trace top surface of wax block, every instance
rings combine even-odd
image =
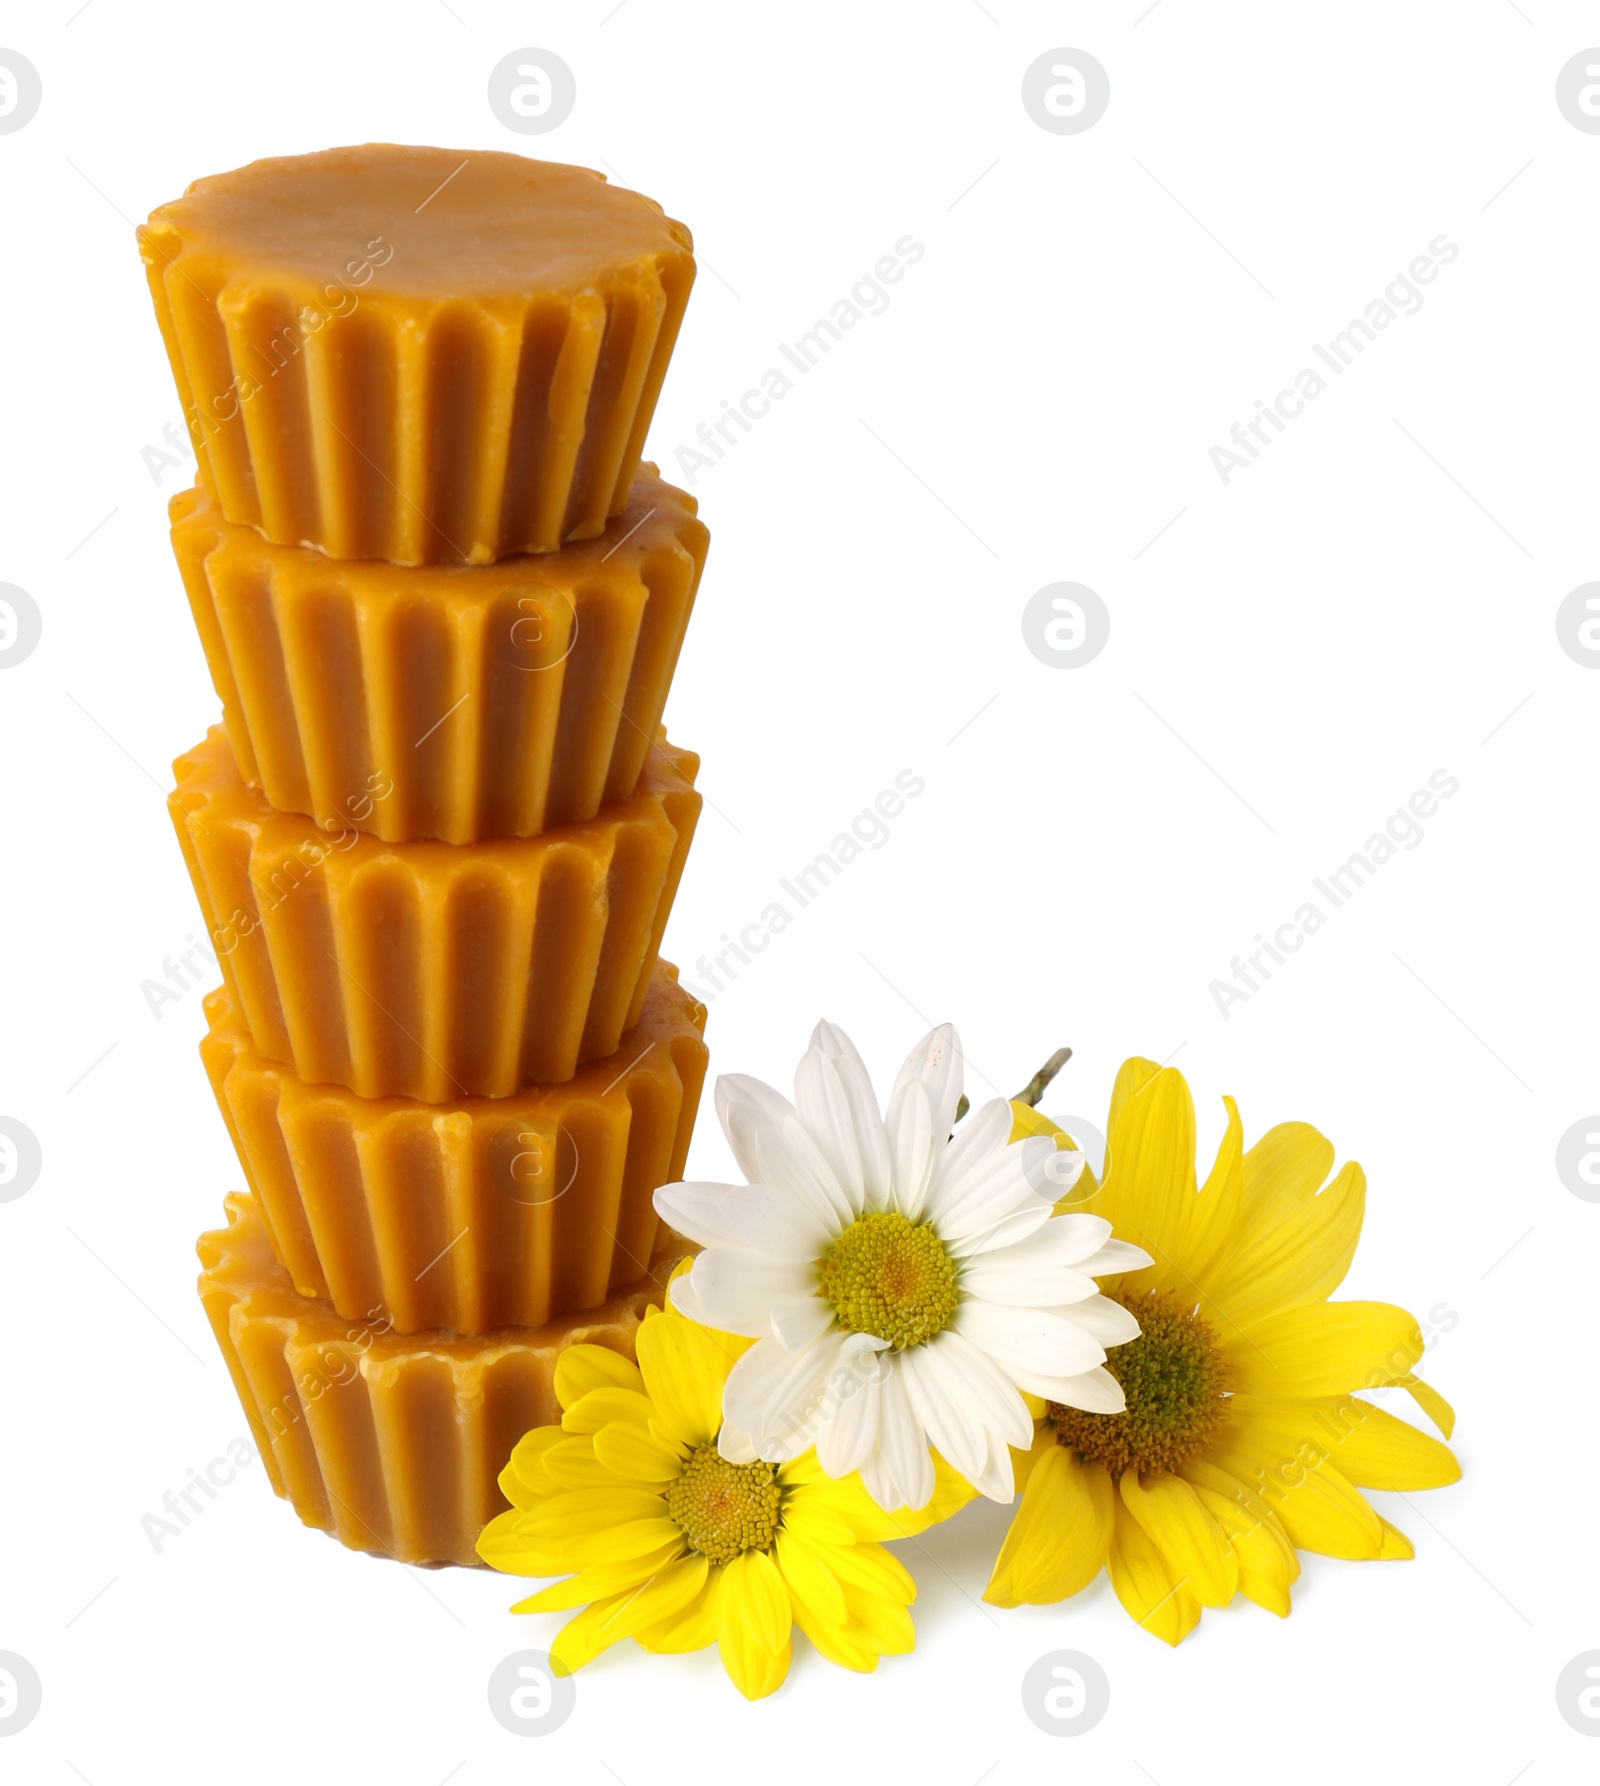
[[[145,228],[153,234],[177,235],[188,253],[214,257],[236,272],[299,273],[315,285],[370,273],[374,291],[439,298],[489,298],[582,288],[610,269],[656,255],[689,256],[691,235],[652,199],[609,183],[595,170],[504,153],[370,143],[259,161],[193,182],[182,198],[156,208]],[[380,265],[381,247],[369,255],[367,243],[380,239],[394,254]]]
[[[276,544],[311,547],[332,558],[477,565],[599,536],[624,509],[695,277],[691,236],[653,201],[589,170],[511,155],[376,144],[268,160],[196,181],[182,198],[158,208],[138,234],[149,290],[198,461],[199,482],[231,522],[254,527]]]

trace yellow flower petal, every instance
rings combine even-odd
[[[1383,1541],[1378,1560],[1411,1560],[1414,1556],[1414,1548],[1407,1536],[1386,1520],[1380,1520],[1383,1533]]]
[[[1437,1440],[1354,1395],[1340,1398],[1284,1401],[1237,1397],[1238,1411],[1257,1431],[1270,1432],[1288,1442],[1309,1436],[1325,1450],[1343,1476],[1357,1487],[1399,1491],[1446,1486],[1460,1478],[1460,1466],[1448,1448]]]
[[[1206,1291],[1229,1323],[1245,1327],[1279,1311],[1324,1301],[1342,1284],[1358,1244],[1364,1219],[1366,1178],[1359,1164],[1347,1163],[1323,1192],[1273,1221],[1243,1229],[1206,1281]]]
[[[488,1523],[477,1539],[475,1549],[484,1562],[499,1571],[510,1574],[536,1576],[563,1574],[571,1567],[560,1544],[543,1535],[537,1541],[524,1530],[525,1512],[514,1509],[497,1516]]]
[[[1031,1447],[1026,1450],[1010,1447],[1013,1468],[1014,1488],[1017,1495],[1023,1494],[1032,1472],[1039,1460],[1051,1451],[1059,1448],[1053,1426],[1046,1420],[1047,1402],[1024,1391],[1024,1399],[1037,1425]]]
[[[878,1661],[878,1653],[858,1635],[843,1626],[831,1625],[816,1618],[802,1602],[797,1599],[793,1603],[794,1620],[819,1653],[837,1665],[861,1673],[874,1672]]]
[[[1108,1138],[1116,1127],[1122,1110],[1129,1099],[1137,1095],[1162,1070],[1158,1062],[1141,1057],[1130,1057],[1121,1066],[1114,1081],[1108,1112],[1107,1129]]]
[[[1313,1126],[1291,1121],[1271,1128],[1245,1153],[1243,1165],[1243,1212],[1246,1221],[1253,1225],[1281,1220],[1317,1194],[1332,1167],[1335,1149]]]
[[[1082,1464],[1071,1451],[1052,1441],[1035,1463],[983,1597],[994,1605],[1051,1604],[1075,1594],[1098,1574],[1105,1563],[1112,1536],[1115,1492],[1109,1475],[1101,1464]]]
[[[613,1386],[603,1386],[587,1391],[565,1408],[561,1425],[568,1434],[592,1434],[611,1422],[621,1420],[642,1424],[648,1423],[652,1403],[641,1391]]]
[[[805,1604],[815,1617],[830,1625],[845,1622],[847,1614],[844,1590],[838,1578],[816,1549],[790,1530],[782,1530],[777,1534],[772,1555],[794,1600]]]
[[[1248,1486],[1207,1459],[1196,1458],[1185,1464],[1179,1473],[1196,1488],[1204,1504],[1223,1529],[1240,1558],[1241,1569],[1282,1578],[1286,1586],[1295,1582],[1300,1572],[1299,1558],[1280,1521],[1265,1501]],[[1238,1542],[1243,1534],[1250,1534],[1249,1544]]]
[[[1139,1474],[1131,1470],[1122,1475],[1119,1486],[1123,1504],[1156,1545],[1171,1572],[1203,1606],[1224,1607],[1231,1601],[1237,1586],[1238,1564],[1218,1524],[1202,1503],[1196,1490],[1179,1476],[1163,1473]]]
[[[656,1499],[656,1516],[610,1524],[601,1529],[575,1533],[567,1541],[567,1552],[580,1567],[623,1561],[681,1541],[683,1528],[664,1514],[662,1501]]]
[[[568,1409],[584,1395],[595,1389],[611,1387],[640,1391],[643,1385],[638,1366],[610,1348],[591,1344],[578,1344],[566,1347],[558,1354],[554,1380],[557,1397],[563,1409]]]
[[[640,1326],[636,1339],[640,1367],[652,1408],[651,1426],[655,1433],[691,1446],[714,1442],[722,1423],[721,1407],[723,1386],[734,1360],[709,1331],[679,1315],[665,1314]]]
[[[1188,1285],[1176,1267],[1196,1195],[1194,1110],[1184,1076],[1170,1067],[1146,1074],[1151,1062],[1129,1061],[1121,1069],[1113,1094],[1105,1179],[1090,1208],[1111,1221],[1118,1237],[1145,1248],[1155,1263],[1120,1280],[1135,1292]]]
[[[592,1436],[585,1435],[568,1435],[544,1451],[542,1459],[543,1468],[552,1485],[552,1492],[593,1488],[626,1488],[633,1485],[614,1474],[597,1456]]]
[[[772,1692],[782,1681],[789,1666],[792,1613],[789,1593],[775,1564],[763,1553],[749,1550],[724,1567],[717,1595],[716,1618],[718,1651],[728,1674],[745,1698],[756,1699]]]
[[[665,1619],[634,1631],[634,1640],[650,1653],[682,1654],[705,1648],[716,1641],[716,1596],[722,1572],[720,1568],[711,1567],[699,1593],[683,1607]]]
[[[617,1562],[592,1565],[512,1606],[511,1612],[522,1613],[562,1610],[624,1595],[653,1578],[658,1572],[686,1553],[680,1536],[678,1541],[666,1544],[653,1551]]]
[[[847,1585],[845,1591],[848,1619],[845,1629],[848,1636],[871,1648],[879,1655],[907,1654],[914,1648],[914,1625],[908,1609],[897,1601]]]
[[[1374,1386],[1408,1370],[1422,1354],[1423,1344],[1417,1321],[1405,1310],[1387,1303],[1350,1301],[1295,1308],[1256,1322],[1242,1335],[1225,1328],[1220,1337],[1237,1392],[1277,1398],[1327,1397]]]
[[[786,1492],[786,1524],[795,1525],[797,1516],[809,1541],[847,1543],[852,1539],[891,1540],[917,1535],[947,1518],[974,1498],[976,1492],[937,1452],[933,1453],[935,1489],[928,1503],[920,1509],[883,1510],[873,1501],[856,1473],[842,1478],[829,1478],[816,1462],[814,1451],[780,1468],[779,1480]]]
[[[647,1520],[661,1513],[661,1493],[621,1482],[614,1488],[574,1488],[558,1495],[549,1495],[521,1516],[521,1529],[531,1536],[566,1538],[589,1532],[609,1531],[627,1520]]]
[[[829,1543],[814,1545],[819,1556],[842,1583],[909,1605],[917,1599],[915,1582],[900,1560],[881,1545],[873,1541],[846,1546]]]
[[[1277,1516],[1291,1542],[1299,1549],[1355,1560],[1376,1558],[1382,1547],[1381,1520],[1362,1496],[1326,1459],[1326,1447],[1309,1435],[1295,1450],[1268,1431],[1252,1432],[1236,1419],[1225,1432],[1225,1440],[1212,1446],[1210,1456],[1219,1466],[1253,1485]]]
[[[803,1488],[786,1495],[783,1508],[784,1525],[813,1544],[829,1543],[844,1546],[852,1545],[857,1539],[856,1526],[836,1504],[814,1488]]]
[[[1201,1609],[1197,1599],[1175,1580],[1156,1545],[1125,1507],[1118,1508],[1106,1566],[1119,1601],[1140,1626],[1174,1647],[1198,1622]]]
[[[501,1490],[514,1507],[526,1505],[540,1496],[555,1492],[557,1487],[545,1470],[542,1459],[550,1447],[563,1441],[566,1436],[560,1425],[549,1425],[532,1430],[519,1440],[498,1479]]]
[[[634,1634],[635,1630],[658,1624],[695,1598],[705,1579],[707,1564],[704,1556],[692,1555],[668,1565],[644,1585],[614,1598],[596,1603],[567,1624],[551,1645],[549,1656],[560,1672],[571,1673],[615,1642]]]
[[[1411,1372],[1404,1372],[1391,1379],[1392,1385],[1403,1387],[1447,1440],[1453,1435],[1455,1416],[1452,1406],[1438,1391]]]
[[[600,1464],[617,1476],[644,1482],[668,1483],[682,1473],[685,1455],[682,1447],[661,1438],[631,1422],[610,1423],[594,1435],[591,1441],[594,1455]]]
[[[1236,1243],[1236,1230],[1242,1199],[1243,1129],[1235,1100],[1226,1096],[1222,1099],[1227,1113],[1227,1125],[1210,1174],[1189,1207],[1179,1263],[1191,1284],[1207,1290],[1217,1261],[1225,1262]]]
[[[1289,1586],[1273,1575],[1260,1572],[1246,1566],[1241,1562],[1238,1587],[1239,1592],[1256,1604],[1282,1618],[1287,1617],[1291,1610],[1291,1596]]]

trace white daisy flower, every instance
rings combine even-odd
[[[755,1339],[726,1379],[720,1448],[730,1462],[789,1461],[814,1445],[821,1468],[835,1478],[856,1470],[882,1508],[921,1508],[934,1492],[931,1444],[984,1496],[1008,1502],[1015,1492],[1009,1448],[1031,1444],[1034,1424],[1021,1391],[1098,1414],[1123,1410],[1123,1389],[1103,1365],[1107,1348],[1137,1337],[1135,1317],[1097,1291],[1094,1279],[1150,1264],[1143,1250],[1112,1238],[1105,1219],[1051,1210],[1082,1169],[1082,1155],[1060,1151],[1049,1136],[1010,1141],[1014,1113],[1004,1098],[977,1108],[951,1137],[961,1092],[962,1053],[954,1028],[941,1025],[912,1050],[882,1117],[866,1068],[842,1030],[822,1022],[796,1073],[795,1104],[754,1078],[723,1075],[716,1088],[717,1111],[746,1185],[677,1183],[654,1193],[659,1216],[705,1249],[670,1287],[675,1307],[705,1325]]]

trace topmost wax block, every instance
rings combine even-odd
[[[138,233],[152,296],[206,487],[230,521],[255,525],[274,543],[312,546],[334,557],[477,564],[595,536],[624,507],[695,274],[690,233],[647,197],[612,185],[595,171],[508,154],[372,144],[267,160],[196,181],[182,198],[159,207]]]

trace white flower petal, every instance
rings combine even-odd
[[[1087,1163],[1086,1155],[1080,1149],[1069,1149],[1056,1146],[1054,1151],[1043,1158],[1041,1191],[1057,1202],[1076,1186]]]
[[[775,1260],[745,1248],[717,1247],[697,1255],[688,1274],[694,1297],[711,1326],[758,1340],[770,1333],[771,1312],[776,1304],[809,1296],[815,1288],[815,1270],[807,1263]],[[741,1424],[756,1427],[758,1422],[744,1419]]]
[[[1075,1300],[1069,1310],[1061,1310],[1076,1324],[1107,1348],[1124,1344],[1138,1337],[1140,1329],[1136,1316],[1121,1304],[1103,1295],[1097,1294],[1086,1300]]]
[[[833,1171],[798,1117],[790,1114],[781,1125],[763,1128],[754,1140],[755,1153],[762,1170],[751,1181],[775,1186],[802,1200],[834,1235],[854,1219],[855,1214]]]
[[[715,1104],[720,1122],[740,1170],[749,1182],[761,1182],[762,1175],[756,1155],[756,1138],[766,1129],[781,1126],[784,1120],[794,1115],[793,1108],[785,1098],[761,1081],[745,1075],[721,1075],[715,1086]]]
[[[985,1179],[1006,1152],[1014,1119],[1009,1103],[1003,1097],[989,1100],[972,1111],[955,1131],[940,1157],[929,1202],[930,1214],[937,1218],[945,1207],[959,1200],[966,1189]]]
[[[1004,1217],[991,1226],[960,1237],[942,1237],[942,1243],[953,1258],[960,1259],[980,1256],[1007,1249],[1030,1238],[1053,1220],[1049,1203],[1039,1200],[1025,1205],[1013,1213]]]
[[[830,1024],[819,1023],[796,1075],[796,1109],[833,1172],[855,1215],[866,1207],[869,1185],[882,1197],[890,1184],[888,1139],[867,1072],[845,1032]]]
[[[657,1215],[678,1233],[701,1245],[739,1244],[740,1237],[727,1218],[724,1207],[728,1197],[742,1195],[748,1187],[698,1182],[680,1182],[662,1186],[653,1193],[653,1204]]]
[[[813,1263],[821,1258],[839,1231],[838,1226],[824,1218],[809,1200],[764,1184],[752,1184],[726,1198],[717,1211],[727,1226],[734,1230],[735,1245],[752,1248],[767,1257]]]
[[[719,1431],[717,1441],[718,1454],[727,1462],[741,1465],[758,1461],[758,1455],[751,1436],[748,1432],[725,1421]]]
[[[786,1462],[810,1448],[822,1415],[826,1386],[839,1358],[841,1335],[834,1329],[798,1352],[789,1352],[775,1338],[762,1338],[735,1362],[724,1386],[723,1404],[724,1420],[748,1431],[760,1457]]]
[[[1122,1412],[1126,1404],[1122,1386],[1109,1371],[1101,1367],[1073,1376],[1061,1377],[1018,1371],[1015,1376],[1019,1387],[1045,1399],[1094,1413],[1113,1414]]]
[[[819,1296],[814,1294],[802,1299],[794,1299],[777,1304],[771,1311],[771,1329],[773,1336],[791,1351],[799,1351],[826,1333],[835,1321],[834,1310]]]
[[[928,1096],[934,1134],[939,1144],[948,1139],[955,1124],[955,1115],[962,1094],[963,1058],[959,1037],[951,1024],[944,1024],[931,1031],[910,1053],[900,1071],[890,1098],[891,1113],[901,1089],[914,1082],[920,1084]]]
[[[1104,1362],[1104,1347],[1062,1313],[1046,1309],[1002,1307],[974,1297],[961,1301],[952,1326],[1010,1373],[1024,1371],[1063,1378],[1083,1373]]]
[[[967,1401],[965,1381],[959,1373],[943,1366],[932,1344],[906,1348],[899,1356],[899,1367],[913,1414],[934,1446],[962,1475],[969,1477],[982,1471],[987,1448],[986,1430]]]
[[[958,1175],[939,1170],[927,1202],[928,1214],[941,1234],[957,1239],[986,1230],[1018,1210],[1042,1205],[1048,1211],[1055,1199],[1039,1191],[1051,1147],[1046,1137],[1032,1137],[988,1151],[984,1156],[969,1156]]]
[[[926,1435],[913,1414],[897,1361],[892,1363],[881,1385],[876,1443],[860,1468],[862,1481],[879,1506],[890,1511],[905,1507],[915,1511],[928,1503],[936,1482]]]
[[[990,1434],[983,1468],[977,1473],[966,1478],[983,1497],[1003,1503],[1008,1503],[1015,1499],[1015,1480],[1010,1448],[995,1435]]]
[[[1041,1231],[1025,1243],[986,1253],[986,1263],[1004,1263],[1012,1257],[1034,1263],[1075,1266],[1085,1275],[1098,1275],[1088,1270],[1086,1263],[1111,1236],[1111,1224],[1102,1217],[1076,1213],[1051,1217]]]
[[[668,1290],[668,1299],[672,1307],[687,1318],[709,1328],[716,1326],[694,1292],[690,1277],[687,1273],[670,1279]]]
[[[1007,1443],[1025,1449],[1033,1442],[1033,1418],[1008,1373],[955,1329],[948,1328],[929,1343],[929,1350],[937,1352],[942,1366],[962,1379],[964,1397],[983,1426]]]
[[[882,1380],[887,1373],[870,1354],[861,1354],[853,1361],[855,1369],[843,1356],[830,1381],[830,1410],[816,1437],[816,1454],[819,1465],[829,1476],[840,1477],[857,1470],[870,1453],[877,1438]]]
[[[962,1292],[990,1302],[1013,1306],[1051,1308],[1068,1304],[1076,1304],[1097,1296],[1095,1280],[1070,1267],[1012,1257],[1027,1249],[1013,1246],[996,1253],[981,1254],[963,1270],[960,1281]]]
[[[1078,1264],[1078,1269],[1087,1275],[1098,1276],[1119,1274],[1143,1268],[1153,1263],[1151,1256],[1141,1247],[1121,1240],[1110,1240]]]
[[[943,1136],[935,1137],[932,1107],[926,1088],[914,1080],[899,1088],[891,1100],[886,1127],[891,1159],[891,1181],[883,1207],[895,1209],[912,1220],[919,1220],[936,1164],[936,1150],[943,1145]]]

